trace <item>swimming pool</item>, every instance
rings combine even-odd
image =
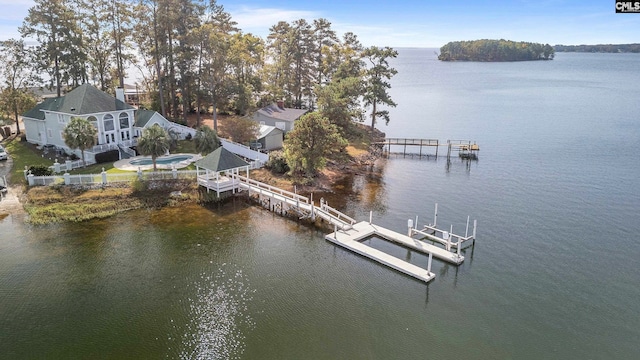
[[[179,154],[172,154],[165,156],[158,157],[156,160],[156,165],[158,169],[170,169],[174,168],[178,169],[186,167],[190,164],[202,158],[202,156],[198,154],[181,153]],[[114,167],[121,170],[128,170],[132,171],[143,170],[148,170],[153,168],[153,162],[150,156],[136,156],[136,157],[120,160],[114,163]]]
[[[163,164],[164,165],[169,165],[175,163],[177,163],[191,159],[194,155],[170,155],[168,156],[159,157],[155,160],[157,165]],[[153,165],[152,159],[149,157],[140,158],[131,160],[128,162],[132,165]]]

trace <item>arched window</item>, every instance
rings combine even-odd
[[[111,131],[115,130],[114,124],[114,120],[113,115],[109,114],[106,114],[103,119],[104,119],[104,130],[107,131]]]
[[[120,129],[124,129],[129,128],[129,116],[127,113],[123,112],[119,114]]]

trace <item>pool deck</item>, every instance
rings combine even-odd
[[[201,154],[181,153],[177,153],[171,154],[165,156],[161,156],[156,159],[157,162],[169,158],[179,156],[191,156],[191,158],[187,160],[167,164],[157,163],[157,169],[171,169],[175,168],[178,169],[186,167],[192,163],[202,158]],[[119,160],[114,163],[114,167],[120,170],[134,171],[141,170],[149,170],[153,169],[153,164],[143,165],[137,165],[131,164],[132,159],[133,160],[147,159],[151,160],[151,156],[138,156],[130,158]]]

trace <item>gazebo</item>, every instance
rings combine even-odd
[[[195,162],[197,173],[197,178],[198,184],[207,188],[207,193],[211,190],[216,191],[218,198],[222,192],[230,191],[235,192],[239,185],[240,180],[235,176],[240,174],[240,171],[245,170],[248,178],[249,176],[250,164],[235,154],[227,150],[223,147],[220,147],[203,158]]]

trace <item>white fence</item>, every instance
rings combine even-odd
[[[82,160],[76,160],[74,161],[68,160],[63,163],[59,163],[56,161],[53,166],[48,167],[55,173],[66,172],[73,170],[73,169],[82,167],[95,164],[95,159],[87,155],[87,160],[85,164]]]
[[[91,174],[71,175],[67,173],[63,175],[41,176],[35,176],[31,174],[26,175],[29,186],[68,185],[90,185],[114,183],[130,182],[136,179],[147,180],[193,179],[196,180],[197,170],[174,170],[168,171],[146,172],[137,172],[112,174],[105,172],[98,174]]]
[[[264,153],[253,150],[247,146],[224,139],[220,139],[222,145],[225,149],[229,151],[245,158],[254,160],[258,160],[262,163],[266,163],[269,159],[269,155]]]
[[[197,174],[197,170],[180,170],[175,169],[168,171],[144,172],[140,171],[127,173],[118,173],[112,174],[104,171],[99,174],[91,174],[73,175],[66,173],[61,175],[43,176],[36,176],[25,171],[25,178],[30,186],[67,185],[90,185],[114,183],[130,182],[136,179],[147,180],[193,179],[196,180]],[[250,163],[250,168],[255,169],[259,168],[264,164],[260,161],[255,161]]]

